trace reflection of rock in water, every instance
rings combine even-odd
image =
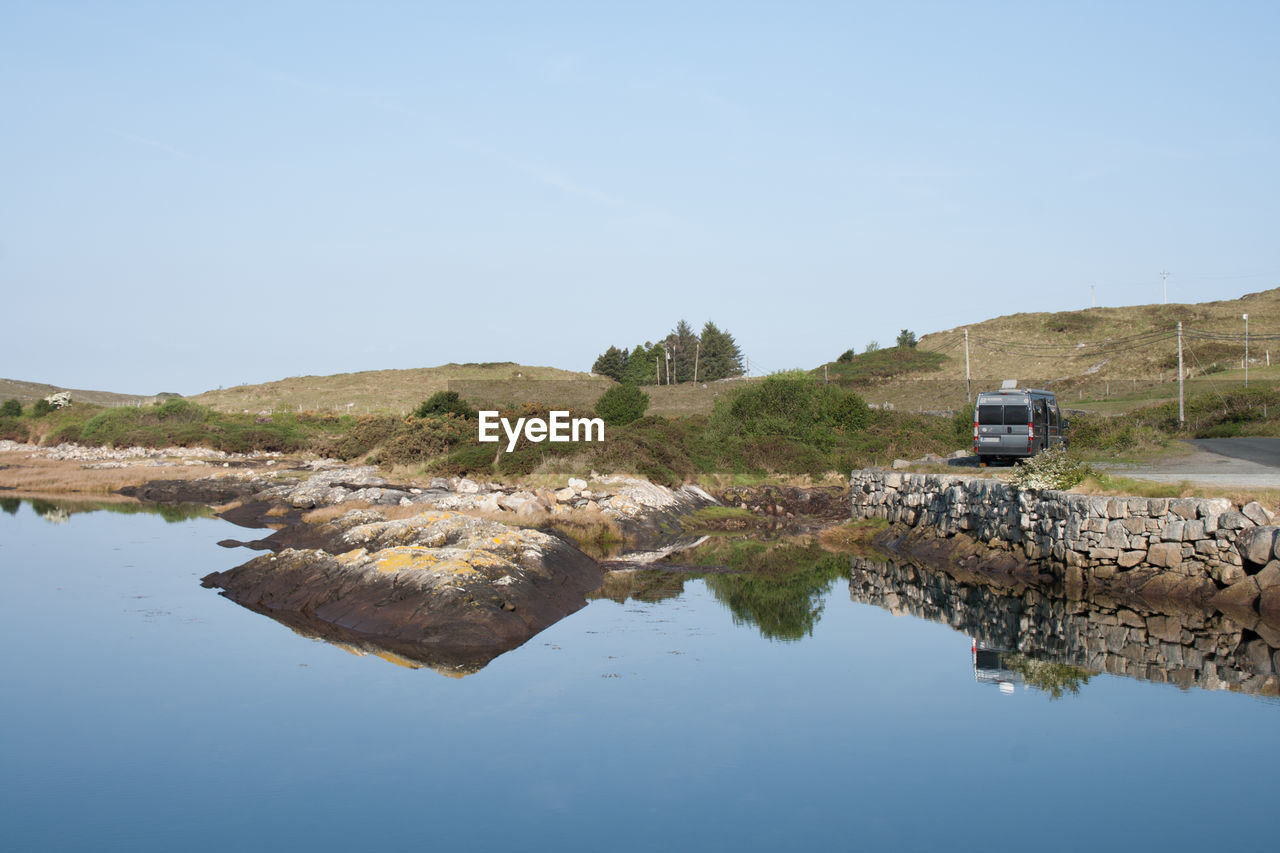
[[[678,597],[683,593],[685,581],[691,576],[686,573],[649,569],[612,570],[605,574],[603,583],[598,589],[588,595],[589,600],[606,599],[622,604],[630,600],[648,603],[655,603]]]
[[[258,557],[235,569],[207,576],[202,584],[223,589],[223,595],[252,610],[268,615],[304,634],[376,654],[389,653],[413,665],[430,666],[452,674],[472,672],[586,604],[585,594],[600,584],[602,574],[594,561],[557,537],[448,512],[427,512],[408,519],[388,520],[374,511],[356,510],[321,528],[329,540],[324,548],[290,549]]]
[[[903,563],[874,561],[854,556],[850,576],[851,600],[947,624],[987,647],[1018,652],[1030,658],[1153,681],[1270,696],[1280,695],[1280,650],[1219,612],[1142,613],[1128,607],[1050,597],[1033,588],[1019,586],[1000,590],[975,582],[963,582],[945,573]]]

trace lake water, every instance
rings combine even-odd
[[[798,609],[783,618],[766,614],[755,591],[714,576],[687,580],[645,600],[598,600],[465,679],[400,666],[301,636],[200,586],[199,579],[253,556],[213,544],[244,532],[218,519],[95,512],[71,514],[9,500],[0,516],[3,725],[0,729],[0,836],[9,850],[780,850],[784,849],[971,850],[1029,846],[1038,850],[1271,849],[1275,846],[1280,702],[1263,696],[1096,673],[1070,683],[1059,697],[1011,677],[982,681],[969,635],[931,618],[905,587],[887,590],[859,564],[836,576],[816,574]]]

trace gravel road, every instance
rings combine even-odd
[[[1229,439],[1200,439],[1185,442],[1190,454],[1148,465],[1104,464],[1098,466],[1112,473],[1134,478],[1165,482],[1179,482],[1186,481],[1206,485],[1280,488],[1280,438],[1233,438]]]

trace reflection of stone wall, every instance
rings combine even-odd
[[[947,574],[903,563],[874,561],[854,556],[850,576],[851,600],[946,624],[990,646],[1020,652],[1030,657],[1073,665],[1092,670],[1191,687],[1223,689],[1268,696],[1280,696],[1280,651],[1225,615],[1204,612],[1142,613],[1128,607],[1055,598],[1023,585],[1003,590],[976,583],[963,582]]]
[[[1068,583],[1083,582],[1095,590],[1142,591],[1147,597],[1207,601],[1219,595],[1222,608],[1273,614],[1272,622],[1280,622],[1280,536],[1267,510],[1255,502],[1238,509],[1227,499],[1160,499],[1088,496],[1050,490],[1020,490],[996,480],[866,469],[854,472],[850,483],[854,517],[879,518],[909,526],[929,526],[947,536],[963,532],[992,547],[1018,550],[1030,559],[1051,561]]]

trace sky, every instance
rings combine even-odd
[[[185,393],[301,375],[501,360],[587,371],[605,348],[661,339],[681,318],[700,328],[708,319],[733,334],[756,373],[817,365],[873,340],[889,345],[903,327],[922,335],[1008,313],[1089,308],[1092,286],[1099,306],[1159,303],[1166,269],[1169,301],[1225,300],[1280,284],[1280,3],[1150,3],[350,2],[1,2],[0,7],[0,303],[5,307],[0,377],[138,394]]]

